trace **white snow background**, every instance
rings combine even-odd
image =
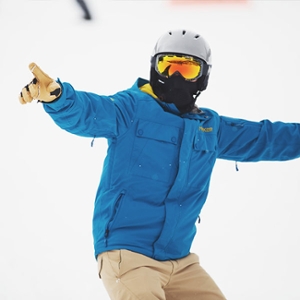
[[[0,162],[0,300],[45,300],[52,299],[88,300],[110,299],[97,275],[97,268],[93,253],[91,227],[94,199],[106,150],[106,139],[96,139],[93,147],[89,146],[92,140],[71,135],[57,127],[39,104],[19,105],[18,92],[33,78],[27,66],[32,60],[51,76],[69,82],[77,89],[103,94],[111,94],[130,87],[138,77],[149,78],[150,56],[156,41],[166,30],[180,28],[193,29],[204,36],[212,48],[213,66],[208,89],[200,95],[197,102],[200,106],[212,108],[222,115],[258,121],[265,118],[275,121],[300,122],[299,104],[300,100],[300,1],[251,1],[246,5],[205,4],[185,5],[171,5],[169,1],[141,1],[87,0],[94,18],[91,22],[82,19],[82,13],[75,0],[0,0],[0,131],[1,135]],[[202,220],[192,248],[200,257],[203,267],[211,274],[229,300],[300,300],[300,187],[300,160],[281,162],[239,163],[237,172],[234,162],[218,160],[212,178],[209,197],[201,215]]]

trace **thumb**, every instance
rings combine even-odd
[[[46,85],[46,86],[52,82],[53,82],[53,79],[51,78],[45,73],[41,70],[39,66],[34,63],[30,63],[29,66],[30,71],[32,72],[34,76],[37,80],[39,82]]]

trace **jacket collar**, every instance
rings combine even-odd
[[[195,108],[193,112],[182,114],[180,112],[177,108],[173,103],[167,103],[160,100],[158,98],[153,91],[153,90],[148,80],[142,78],[138,78],[132,88],[136,90],[137,89],[151,96],[162,106],[164,110],[177,115],[181,116],[182,118],[195,119],[201,120],[205,118],[204,113],[204,112],[197,108]]]

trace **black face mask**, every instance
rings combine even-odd
[[[151,72],[151,78],[150,83],[152,87],[154,92],[162,102],[171,103],[175,104],[178,110],[182,113],[186,113],[191,111],[195,106],[196,97],[201,93],[199,92],[197,82],[191,82],[186,80],[182,77],[180,73],[174,73],[171,77],[167,78],[158,75],[156,71],[152,69]]]

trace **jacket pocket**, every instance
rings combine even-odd
[[[188,185],[199,188],[200,190],[206,186],[209,182],[212,170],[216,159],[217,153],[217,135],[215,134],[204,132],[198,132],[194,139],[189,171],[188,178]]]
[[[105,228],[105,240],[107,244],[107,239],[109,235],[111,229],[115,220],[116,220],[118,213],[118,212],[120,209],[121,201],[125,194],[125,193],[124,189],[117,197],[115,201],[113,206],[112,207],[111,216]]]
[[[195,137],[193,146],[195,151],[212,152],[216,151],[217,140],[217,136],[215,134],[199,132]]]
[[[131,157],[130,166],[130,174],[158,181],[168,182],[176,176],[176,171],[178,167],[178,163],[177,161],[181,139],[180,129],[178,127],[157,123],[151,122],[144,120],[139,120],[137,128],[136,128],[134,145]]]

